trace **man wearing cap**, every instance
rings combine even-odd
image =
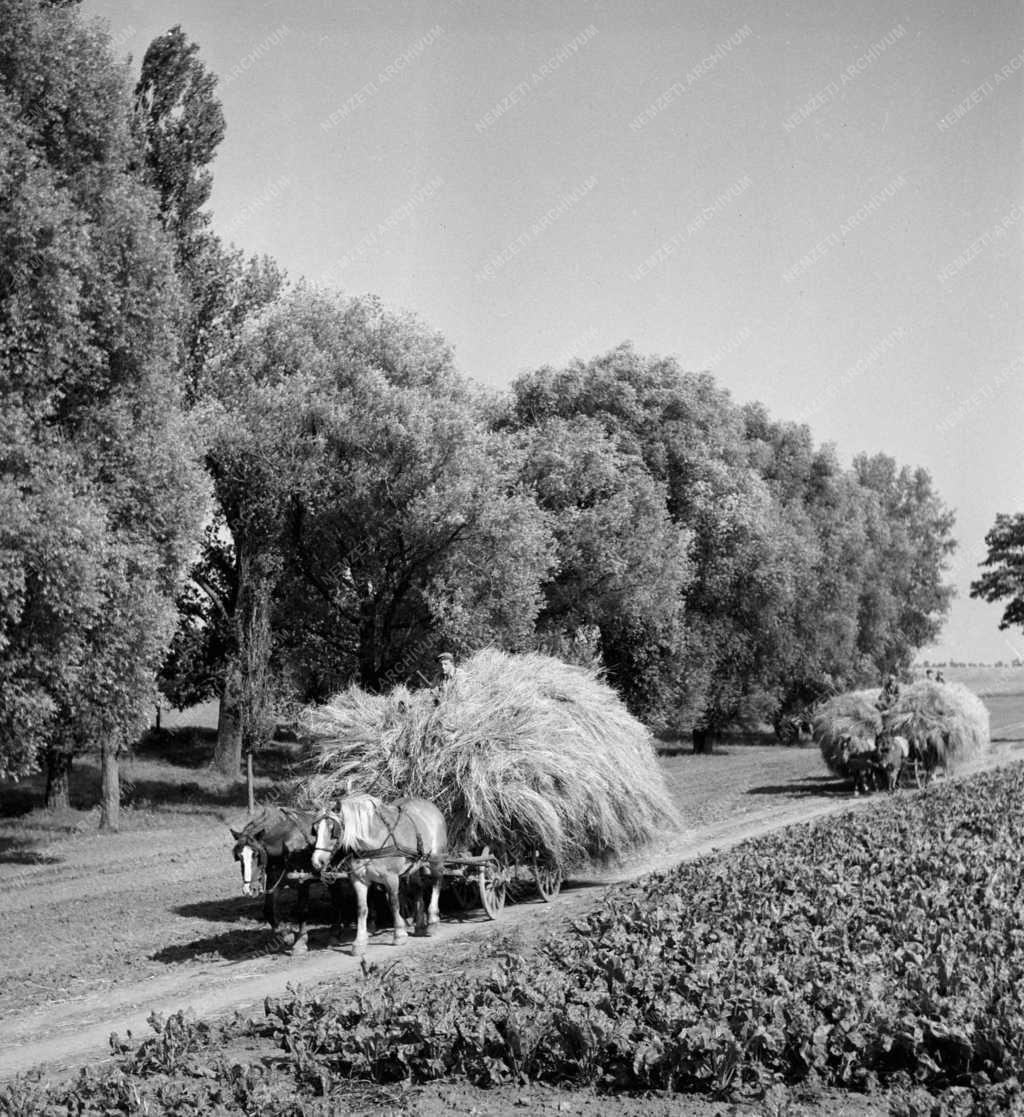
[[[445,651],[438,656],[443,676],[439,685],[433,689],[433,699],[435,707],[439,705],[444,694],[455,681],[456,669],[453,656]]]

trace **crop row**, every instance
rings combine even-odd
[[[727,1096],[757,1095],[776,1083],[817,1082],[849,1090],[954,1096],[981,1114],[1024,1105],[1019,1079],[1024,1078],[1024,833],[1024,768],[1018,767],[879,802],[851,815],[793,828],[617,890],[598,911],[545,943],[536,957],[506,953],[485,976],[435,989],[429,1001],[395,974],[369,973],[359,990],[344,1000],[297,995],[269,1003],[261,1031],[286,1053],[286,1090],[271,1091],[284,1114],[297,1097],[329,1099],[339,1082],[355,1078],[387,1083],[462,1077],[480,1085],[520,1080],[585,1085],[609,1091],[676,1090]],[[270,1085],[217,1059],[217,1041],[179,1018],[131,1056],[121,1083],[156,1073],[201,1080],[228,1113],[247,1112],[242,1096]]]

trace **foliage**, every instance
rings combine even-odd
[[[209,224],[209,216],[202,210],[212,191],[212,176],[207,168],[226,132],[222,109],[214,94],[216,78],[206,70],[198,57],[198,45],[189,41],[178,25],[151,42],[144,56],[135,93],[135,104],[143,138],[143,156],[147,177],[158,193],[161,219],[175,240],[183,258],[187,258],[196,246],[197,234]]]
[[[181,570],[190,558],[205,495],[179,409],[175,365],[180,304],[170,248],[157,220],[155,199],[133,171],[139,157],[123,69],[113,62],[105,35],[72,11],[15,0],[5,0],[0,9],[0,165],[0,395],[3,432],[0,483],[8,513],[0,539],[0,577],[5,593],[0,625],[0,772],[19,774],[36,764],[40,749],[72,751],[102,743],[115,748],[144,724],[154,696],[153,679],[174,624],[173,600]]]
[[[1024,626],[1024,514],[1017,513],[1012,515],[998,514],[995,523],[984,539],[989,552],[981,565],[988,568],[971,584],[970,596],[990,602],[1006,602],[999,627],[1004,630],[1013,626]]]
[[[664,486],[653,479],[638,455],[623,452],[594,420],[581,417],[572,420],[550,419],[528,432],[524,447],[522,474],[543,510],[550,513],[558,566],[544,585],[544,606],[537,623],[540,641],[562,638],[566,643],[595,630],[600,638],[600,653],[610,679],[636,713],[650,720],[664,719],[672,712],[674,659],[683,651],[683,592],[692,573],[687,556],[689,536],[668,517]]]
[[[546,520],[515,480],[516,454],[505,438],[487,433],[480,420],[481,404],[454,372],[449,348],[409,316],[389,313],[373,300],[342,300],[300,288],[272,306],[207,381],[208,456],[219,499],[238,559],[275,563],[273,627],[280,659],[300,694],[323,697],[353,673],[371,690],[430,669],[440,643],[467,648],[493,642],[512,647],[528,645],[539,606],[538,583],[550,560]]]
[[[830,691],[908,666],[914,649],[934,639],[953,592],[942,583],[953,518],[935,495],[925,471],[900,470],[888,457],[858,458],[850,470],[841,469],[831,447],[816,448],[806,426],[772,421],[760,405],[738,408],[709,375],[684,373],[673,360],[642,356],[626,344],[591,361],[527,374],[514,383],[507,408],[494,419],[499,428],[534,433],[542,450],[544,430],[598,429],[613,448],[663,494],[662,511],[686,547],[686,569],[676,569],[676,585],[663,588],[658,612],[632,616],[618,631],[616,677],[635,708],[650,713],[675,704],[675,722],[714,731],[751,710],[797,712]],[[570,491],[560,543],[568,561],[545,589],[548,611],[558,616],[565,579],[570,587],[588,568],[573,566],[572,517],[604,502],[581,488],[574,513]],[[623,580],[638,564],[631,556],[621,569]],[[616,623],[615,604],[598,624]],[[566,470],[555,458],[554,481]],[[666,641],[663,617],[673,617]],[[536,477],[542,501],[546,478]],[[566,500],[564,482],[555,495]]]

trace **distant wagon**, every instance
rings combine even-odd
[[[893,704],[879,709],[878,690],[864,690],[838,695],[818,707],[814,720],[814,734],[827,767],[836,775],[849,777],[856,792],[873,789],[886,771],[895,768],[894,786],[919,787],[926,785],[937,771],[949,772],[983,753],[989,742],[989,714],[979,698],[962,685],[941,683],[926,680],[905,687]],[[880,753],[894,740],[900,742],[902,757],[898,762],[889,760]]]

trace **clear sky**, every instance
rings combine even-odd
[[[120,52],[139,62],[152,37],[179,22],[220,80],[228,131],[215,164],[214,226],[240,248],[272,254],[289,272],[414,310],[453,342],[462,372],[496,387],[537,366],[592,356],[628,339],[642,352],[673,355],[689,370],[710,369],[738,401],[761,400],[779,418],[802,418],[847,461],[858,451],[882,451],[930,471],[942,496],[957,512],[960,549],[951,573],[960,593],[933,659],[997,660],[1024,653],[1024,635],[998,632],[999,609],[966,597],[996,512],[1024,511],[1024,340],[1022,244],[1024,233],[1024,8],[1015,0],[830,0],[675,2],[652,0],[420,0],[269,0],[86,0],[84,11],[105,17]]]

